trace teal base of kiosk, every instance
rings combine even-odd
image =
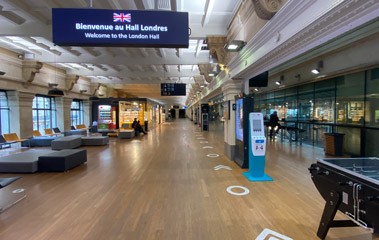
[[[244,172],[243,175],[250,181],[274,181],[271,177],[264,173],[265,165],[265,155],[259,156],[255,156],[253,155],[253,151],[252,149],[254,144],[266,144],[265,142],[265,138],[253,138],[252,140],[251,133],[251,125],[249,128],[249,172]],[[259,147],[262,145],[254,145]],[[254,143],[251,142],[254,141]]]
[[[260,177],[255,177],[249,172],[244,172],[243,175],[250,181],[273,181],[273,179],[267,175],[265,173],[264,176]]]

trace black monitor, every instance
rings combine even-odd
[[[249,87],[267,87],[268,83],[268,71],[266,71],[250,79],[249,80]]]
[[[180,83],[161,83],[161,96],[186,96],[186,84]]]

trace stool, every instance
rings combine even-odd
[[[22,178],[20,177],[12,177],[8,178],[0,178],[0,189],[4,188],[9,185],[18,180]],[[4,207],[1,207],[0,205],[0,213],[4,211],[17,203],[25,198],[26,198],[26,194],[24,193],[22,197],[16,200]],[[24,192],[23,190],[22,192]]]

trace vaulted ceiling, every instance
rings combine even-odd
[[[225,35],[233,16],[240,4],[241,0],[92,0],[67,0],[63,1],[55,0],[0,0],[0,46],[19,53],[25,59],[32,58],[45,63],[49,63],[66,70],[68,74],[76,74],[90,78],[92,82],[98,82],[110,85],[114,88],[139,97],[148,97],[164,103],[180,103],[184,104],[186,97],[160,97],[159,84],[165,82],[187,83],[187,92],[191,91],[192,86],[195,82],[195,77],[200,75],[198,64],[209,62],[209,54],[205,40],[208,35]],[[189,12],[189,22],[191,30],[189,48],[185,49],[150,48],[91,47],[62,47],[56,46],[52,43],[51,8],[88,8],[92,3],[92,8],[142,10],[147,9],[180,11]]]

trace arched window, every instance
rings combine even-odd
[[[56,127],[56,109],[55,98],[41,95],[36,95],[33,100],[33,130],[39,130],[40,132],[45,129],[50,129]]]
[[[1,135],[5,134],[10,133],[10,126],[9,109],[8,100],[6,91],[0,90],[0,133]]]

